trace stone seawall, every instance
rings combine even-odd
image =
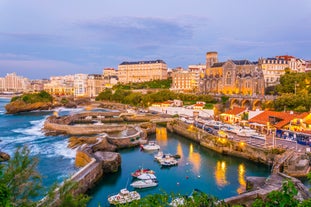
[[[54,131],[60,133],[71,135],[92,135],[99,134],[105,132],[107,132],[122,131],[126,129],[126,125],[110,125],[106,124],[102,125],[76,125],[68,125],[53,123],[46,121],[44,125],[44,130],[49,131]]]
[[[231,155],[233,156],[245,158],[253,161],[263,163],[272,166],[274,160],[278,155],[273,153],[271,150],[252,146],[245,143],[235,141],[227,139],[222,138],[212,135],[205,131],[197,128],[192,127],[182,122],[178,121],[173,121],[175,122],[168,123],[167,128],[172,132],[179,134],[192,140],[207,148],[219,153]]]

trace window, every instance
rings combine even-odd
[[[227,72],[226,75],[226,83],[227,85],[231,85],[232,81],[231,72]]]

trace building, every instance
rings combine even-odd
[[[104,90],[105,86],[104,80],[104,76],[100,74],[89,74],[87,77],[86,95],[88,97],[94,98],[95,97],[101,92]]]
[[[153,61],[149,61],[127,62],[122,62],[122,63],[118,65],[118,74],[119,82],[122,83],[127,83],[142,82],[156,80],[160,80],[167,79],[167,64],[162,60],[151,60]]]
[[[37,80],[32,80],[30,81],[31,89],[32,92],[39,92],[43,90],[44,90],[44,84],[49,83],[49,80],[47,79],[41,79]]]
[[[256,64],[250,61],[246,60],[228,60],[224,62],[218,62],[217,52],[208,52],[206,55],[206,71],[204,76],[200,80],[200,92],[204,94],[210,93],[232,95],[230,94],[253,95],[264,95],[264,81],[263,74],[260,68],[258,68]]]
[[[285,74],[285,70],[288,69],[293,72],[305,72],[306,70],[306,61],[294,57],[292,56],[285,55],[281,56],[277,56],[274,58],[259,58],[258,62],[258,66],[263,72],[264,77],[265,81],[265,87],[274,86],[280,83],[280,77]]]
[[[44,90],[51,94],[51,95],[58,96],[74,96],[74,85],[73,87],[74,81],[74,75],[69,75],[65,76],[54,76],[50,77],[50,79],[49,83],[45,83],[44,86]]]
[[[107,88],[112,88],[112,86],[117,84],[118,82],[118,71],[113,68],[105,68],[104,70],[103,68],[103,73],[104,87]]]
[[[180,92],[195,92],[198,90],[198,86],[199,74],[197,73],[184,70],[178,70],[172,73],[172,82],[170,90]]]
[[[0,92],[3,93],[13,93],[11,94],[18,93],[27,92],[31,91],[30,80],[27,78],[20,76],[19,76],[15,73],[10,73],[5,76],[6,77],[1,77],[0,80]]]
[[[88,81],[87,83],[88,75],[86,74],[75,74],[74,77],[74,85],[73,83],[74,89],[74,97],[87,97],[87,85]]]

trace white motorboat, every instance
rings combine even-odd
[[[135,181],[132,183],[130,185],[135,188],[143,188],[156,187],[158,184],[157,180],[148,179],[146,180],[141,180]]]
[[[158,151],[158,153],[154,155],[154,159],[157,161],[158,161],[164,157],[164,155],[163,151]]]
[[[113,205],[115,205],[129,203],[135,200],[139,200],[141,198],[140,194],[136,191],[130,191],[125,188],[123,189],[121,189],[119,193],[115,195],[108,197],[108,202]]]
[[[137,178],[141,180],[143,180],[154,179],[152,180],[156,179],[156,176],[153,174],[149,173],[145,173],[140,175],[137,177]]]
[[[150,142],[146,145],[141,145],[141,149],[147,151],[149,151],[160,150],[160,146],[158,144],[157,145],[155,141],[148,141]]]
[[[174,166],[178,164],[178,162],[174,157],[167,155],[162,159],[160,160],[159,161],[162,167],[167,167]]]
[[[147,168],[148,169],[140,168],[138,169],[132,173],[131,174],[132,176],[137,178],[139,176],[143,174],[152,174],[156,173],[152,170]]]

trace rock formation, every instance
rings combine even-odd
[[[8,153],[2,152],[0,150],[0,162],[2,162],[10,160],[10,155],[6,154]]]
[[[121,156],[119,153],[111,152],[97,151],[99,152],[95,152],[94,157],[101,163],[103,170],[104,174],[105,173],[117,172],[119,167],[120,165],[121,167]]]
[[[27,112],[35,110],[46,110],[51,108],[52,107],[52,103],[46,102],[38,102],[30,104],[28,104],[22,101],[15,101],[6,105],[5,108],[8,114],[13,114],[23,112]]]

